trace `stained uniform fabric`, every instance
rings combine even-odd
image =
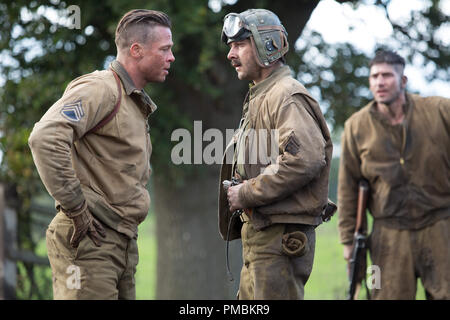
[[[412,300],[416,298],[417,284],[417,277],[420,277],[428,299],[450,299],[450,275],[449,271],[450,261],[450,238],[449,234],[450,226],[450,218],[439,220],[433,224],[424,228],[413,230],[394,229],[383,226],[375,226],[369,238],[369,247],[371,254],[372,264],[380,267],[380,287],[371,291],[373,299],[390,300]]]
[[[245,208],[252,208],[251,215],[243,214],[243,222],[239,219],[233,219],[228,240],[241,238],[243,247],[243,263],[239,293],[239,299],[304,299],[304,286],[312,270],[315,242],[315,227],[321,223],[321,215],[328,202],[328,180],[332,149],[332,144],[327,126],[319,106],[302,85],[294,79],[289,66],[283,66],[273,71],[271,75],[261,82],[251,87],[243,108],[243,117],[239,130],[228,146],[221,169],[221,182],[235,174],[248,181],[240,189],[239,196]],[[223,238],[227,240],[227,228],[231,213],[228,205],[226,193],[220,185],[219,194],[219,231]],[[236,150],[233,163],[227,163],[225,157],[234,146]],[[271,130],[275,130],[276,134],[271,136]]]
[[[240,276],[239,297],[240,300],[270,300],[291,299],[299,300],[304,299],[304,287],[312,271],[315,248],[315,227],[310,225],[298,224],[275,224],[268,227],[262,231],[256,231],[251,222],[243,224],[242,231],[243,265]],[[306,236],[307,241],[304,245],[307,250],[300,250],[299,255],[287,254],[283,249],[283,236],[294,233],[295,232],[300,232]]]
[[[137,227],[145,218],[149,209],[150,197],[146,188],[150,175],[150,158],[152,149],[147,120],[148,116],[156,110],[156,106],[144,91],[136,89],[131,79],[119,62],[115,61],[110,66],[118,75],[121,81],[122,98],[118,112],[106,125],[92,133],[86,133],[113,111],[119,95],[115,78],[111,70],[96,71],[73,80],[67,87],[62,97],[53,104],[34,127],[29,139],[29,144],[36,167],[47,190],[55,200],[55,205],[58,210],[71,210],[86,201],[90,213],[105,226],[109,228],[108,236],[113,232],[117,233],[114,237],[123,238],[124,243],[137,238]],[[53,254],[48,254],[56,279],[68,278],[65,269],[67,260]],[[106,245],[99,248],[101,252],[110,250],[123,250],[124,246],[110,246]],[[80,261],[95,259],[95,255],[80,252],[79,257]],[[103,289],[96,292],[99,298],[111,297]],[[55,241],[52,246],[58,248],[69,244]],[[111,268],[117,260],[110,260]],[[84,281],[84,285],[91,285],[91,281]],[[88,236],[82,242],[91,241]],[[93,268],[95,263],[85,270]],[[59,297],[57,289],[55,299]],[[71,234],[64,235],[70,239]],[[135,265],[138,261],[132,259]],[[117,285],[120,279],[116,279]]]
[[[53,295],[55,300],[93,300],[120,299],[135,300],[135,280],[134,276],[138,262],[138,249],[136,240],[105,226],[106,237],[102,239],[102,247],[97,247],[88,236],[84,237],[77,248],[73,248],[70,244],[70,237],[73,232],[73,222],[64,214],[60,211],[51,222],[46,233],[46,240],[48,255],[53,275]]]
[[[425,98],[407,93],[406,115],[404,123],[392,126],[377,110],[373,101],[347,120],[342,138],[342,152],[339,179],[338,199],[341,237],[342,243],[351,243],[353,235],[356,215],[358,181],[363,178],[368,180],[370,187],[369,209],[374,218],[384,225],[400,229],[418,229],[450,216],[450,143],[450,100],[438,97]]]
[[[448,276],[437,270],[443,268],[449,270],[448,221],[440,230],[439,237],[447,240],[445,245],[434,236],[429,231],[450,218],[450,99],[439,97],[422,97],[412,94],[406,94],[405,119],[401,124],[391,125],[385,117],[377,111],[374,100],[346,121],[342,141],[342,148],[338,187],[339,225],[340,242],[351,245],[356,221],[357,192],[359,180],[363,178],[369,182],[370,192],[368,203],[369,210],[374,219],[374,225],[370,250],[372,258],[382,265],[381,272],[383,284],[391,292],[388,296],[383,289],[374,291],[375,297],[394,299],[407,296],[412,297],[411,291],[416,285],[416,278],[421,277],[426,290],[437,291],[428,286],[430,277],[437,277],[448,284]],[[411,253],[411,245],[415,252],[430,252],[420,258],[437,262],[433,267],[419,273],[420,266],[427,262],[419,259]],[[414,234],[430,235],[427,241],[425,236],[421,236],[421,241],[412,243],[409,239],[415,238]],[[398,290],[391,289],[398,284],[402,288],[409,287],[403,294]],[[449,296],[448,285],[446,296],[439,293],[436,297]],[[403,273],[399,268],[412,271]]]

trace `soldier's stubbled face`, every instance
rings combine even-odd
[[[155,26],[153,31],[157,36],[148,43],[143,46],[141,60],[137,63],[140,70],[145,76],[146,82],[164,82],[169,72],[170,66],[175,59],[172,52],[172,46],[173,46],[171,30],[169,28],[161,26]]]
[[[396,101],[405,88],[407,79],[394,65],[385,63],[378,63],[380,64],[375,64],[370,68],[369,83],[370,90],[374,97],[374,100],[378,103],[382,103],[388,105]]]

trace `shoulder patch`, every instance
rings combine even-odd
[[[70,121],[75,122],[79,122],[84,115],[84,109],[83,111],[81,100],[79,100],[75,102],[70,104],[64,105],[61,110],[61,115]]]
[[[292,133],[289,135],[287,140],[285,144],[284,151],[289,153],[292,155],[296,156],[300,150],[300,144],[294,132],[290,132]]]

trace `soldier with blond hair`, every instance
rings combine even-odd
[[[135,274],[138,261],[137,234],[138,226],[145,218],[149,210],[150,198],[146,187],[150,174],[150,158],[152,150],[147,120],[157,107],[143,89],[148,82],[164,82],[174,58],[171,50],[172,46],[171,21],[167,15],[158,11],[138,9],[125,14],[117,25],[115,40],[117,48],[117,57],[108,70],[96,71],[77,78],[68,85],[62,97],[53,104],[34,127],[29,139],[29,143],[35,163],[43,183],[55,201],[58,213],[49,225],[46,233],[48,254],[53,274],[53,291],[55,299],[135,299]]]

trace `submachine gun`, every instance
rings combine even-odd
[[[369,192],[369,185],[366,180],[362,180],[359,182],[358,195],[357,210],[356,225],[353,243],[353,248],[350,260],[349,261],[349,280],[350,284],[348,300],[354,300],[357,286],[362,283],[363,278],[365,277],[367,242],[367,238],[365,228],[366,211]],[[369,293],[367,298],[370,298]]]
[[[235,211],[234,211],[231,216],[228,224],[227,233],[226,255],[226,261],[227,273],[230,281],[234,281],[233,276],[230,269],[229,262],[229,239],[232,220],[237,216],[240,216],[243,212],[244,211],[240,209]],[[241,183],[239,179],[232,177],[231,180],[224,180],[222,183],[224,191],[227,192],[230,187],[235,186]]]

